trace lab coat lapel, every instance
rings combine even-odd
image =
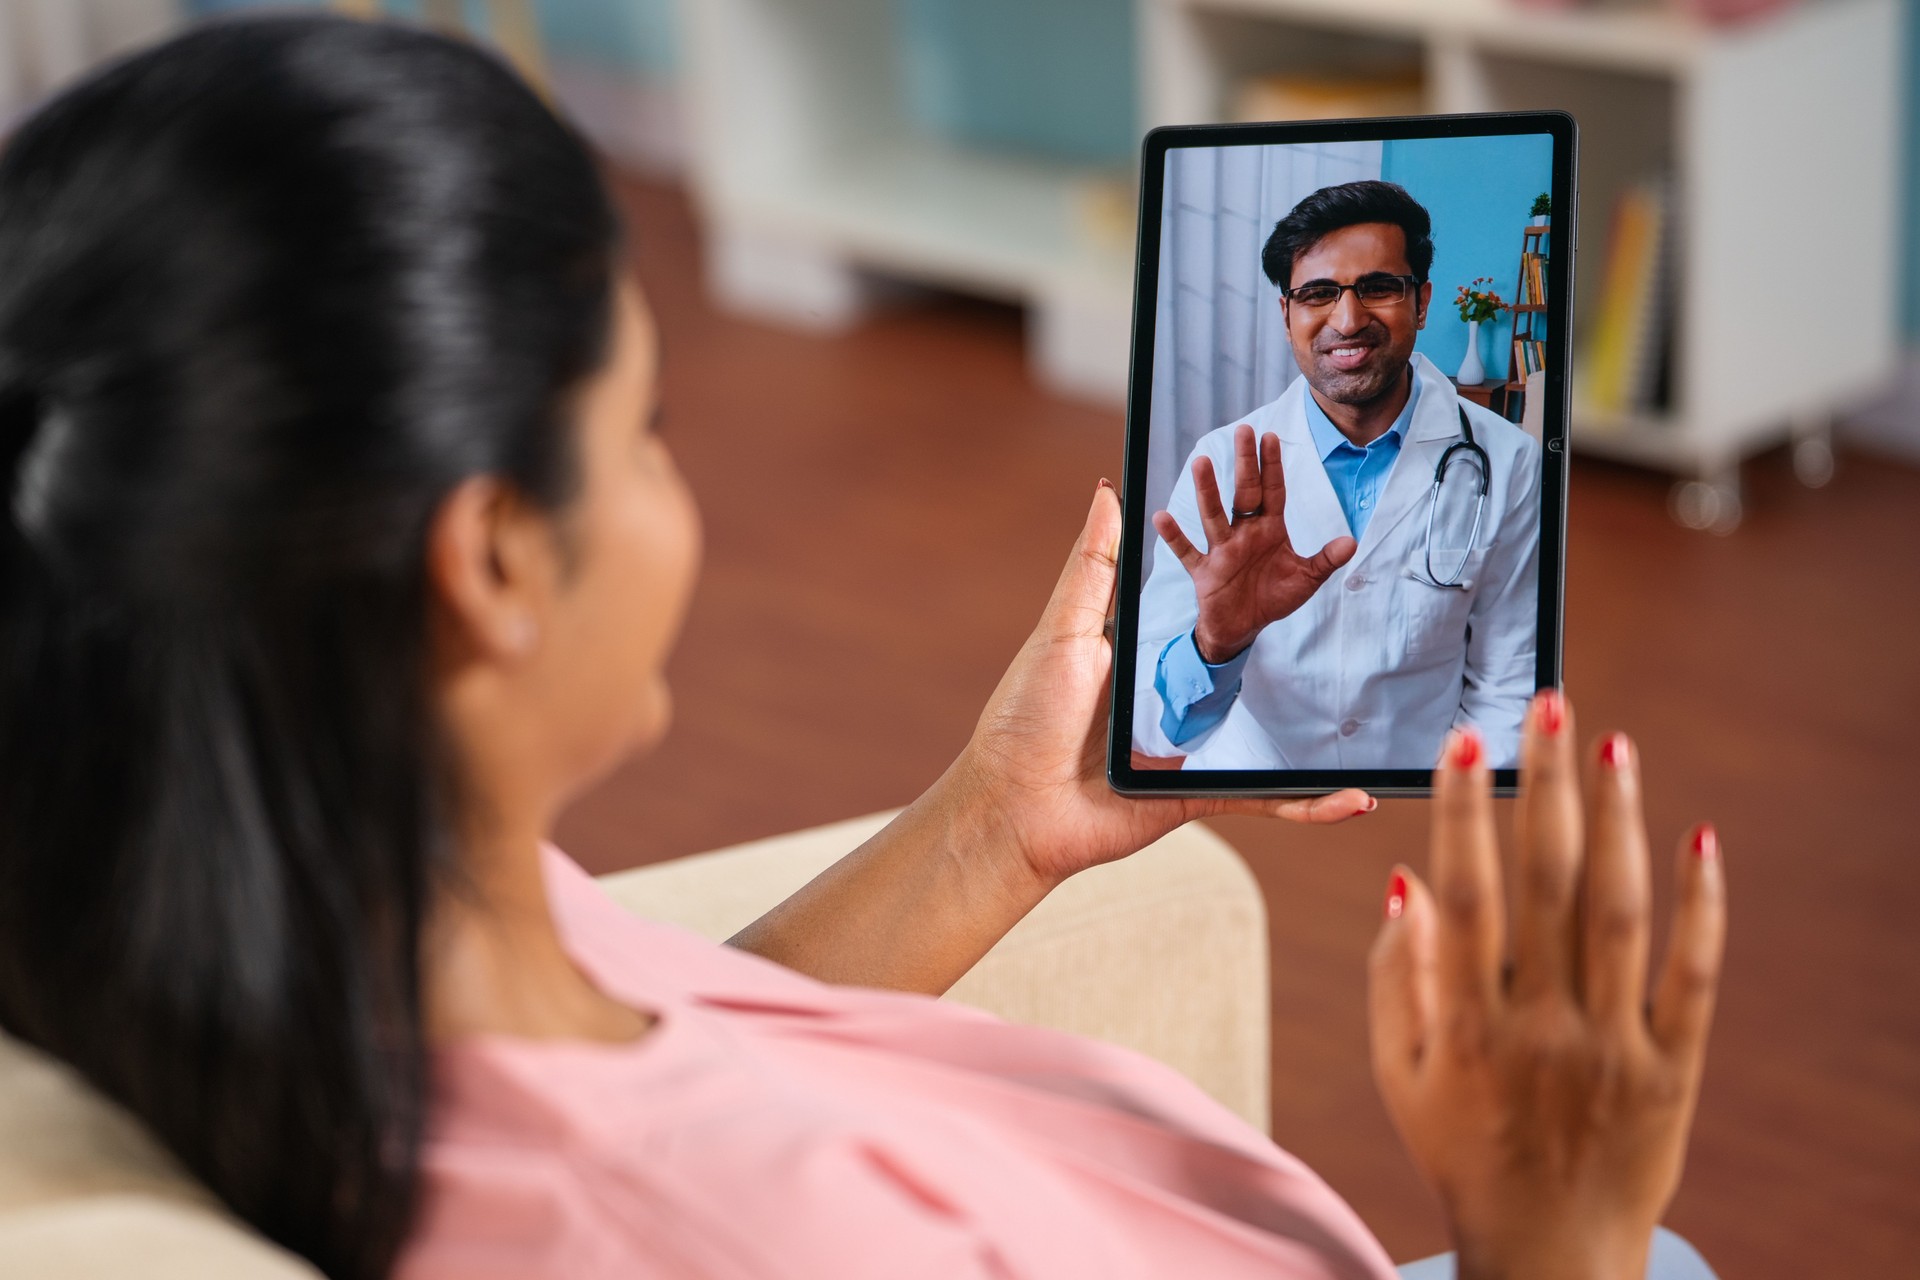
[[[1405,440],[1388,479],[1380,501],[1351,564],[1356,568],[1389,541],[1398,526],[1417,510],[1423,510],[1439,458],[1449,444],[1460,437],[1457,394],[1452,385],[1422,354],[1413,357],[1414,375],[1421,379],[1420,396]]]
[[[1308,385],[1304,377],[1295,380],[1277,407],[1275,430],[1281,439],[1283,468],[1286,484],[1286,525],[1296,550],[1311,556],[1333,538],[1353,535],[1321,461],[1306,420],[1305,401]]]

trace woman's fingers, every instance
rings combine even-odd
[[[1615,733],[1604,739],[1590,767],[1583,967],[1585,1007],[1597,1024],[1624,1034],[1643,1026],[1649,923],[1648,857],[1635,751],[1625,734]]]
[[[1725,929],[1725,899],[1724,868],[1717,834],[1711,826],[1702,824],[1683,843],[1678,857],[1677,890],[1669,945],[1652,1005],[1652,1032],[1657,1045],[1696,1073],[1703,1058],[1723,957]]]
[[[1472,728],[1457,728],[1448,734],[1434,780],[1434,817],[1431,865],[1436,913],[1436,947],[1440,1002],[1444,1008],[1486,1016],[1497,1004],[1503,941],[1503,909],[1489,774],[1482,740]]]
[[[1392,1103],[1420,1064],[1436,1015],[1436,920],[1432,899],[1418,879],[1405,867],[1396,867],[1387,889],[1386,920],[1372,948],[1369,960],[1369,1002],[1370,1044],[1374,1072],[1382,1092]]]
[[[1577,741],[1570,707],[1558,689],[1537,693],[1527,715],[1521,756],[1521,787],[1516,809],[1516,846],[1509,887],[1513,968],[1510,993],[1515,1002],[1556,995],[1573,996],[1577,938],[1575,912],[1581,865],[1582,817],[1580,799],[1580,771],[1573,744]]]
[[[1363,790],[1349,788],[1322,796],[1281,800],[1235,799],[1222,800],[1213,812],[1225,814],[1276,817],[1309,824],[1327,824],[1341,822],[1377,809],[1378,801]]]
[[[1211,459],[1203,454],[1195,459],[1192,468],[1197,506],[1204,533],[1208,541],[1210,550],[1218,547],[1227,536],[1229,527],[1227,517],[1222,505],[1218,484]]]
[[[1241,424],[1235,429],[1234,438],[1235,465],[1234,486],[1234,512],[1253,512],[1262,507],[1262,477],[1253,428],[1247,424]]]

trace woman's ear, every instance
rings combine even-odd
[[[429,593],[443,626],[437,628],[449,650],[443,657],[512,664],[530,657],[539,647],[541,631],[560,573],[550,518],[524,500],[512,486],[495,476],[477,475],[464,480],[441,501],[429,525],[426,553]]]

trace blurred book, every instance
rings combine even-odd
[[[1417,71],[1387,74],[1330,75],[1295,73],[1267,75],[1243,81],[1233,96],[1232,117],[1239,122],[1306,120],[1420,114],[1425,108],[1424,80]]]
[[[1578,402],[1598,414],[1619,416],[1662,407],[1667,380],[1663,371],[1673,308],[1668,265],[1672,218],[1670,184],[1662,177],[1634,183],[1621,193],[1613,209],[1600,278],[1600,291],[1577,351],[1575,386]]]

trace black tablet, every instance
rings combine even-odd
[[[1571,264],[1574,250],[1576,126],[1563,112],[1160,128],[1145,139],[1108,773],[1114,788],[1131,793],[1286,794],[1360,786],[1379,794],[1425,794],[1445,734],[1458,724],[1479,730],[1500,790],[1514,788],[1521,723],[1534,691],[1560,682]]]

